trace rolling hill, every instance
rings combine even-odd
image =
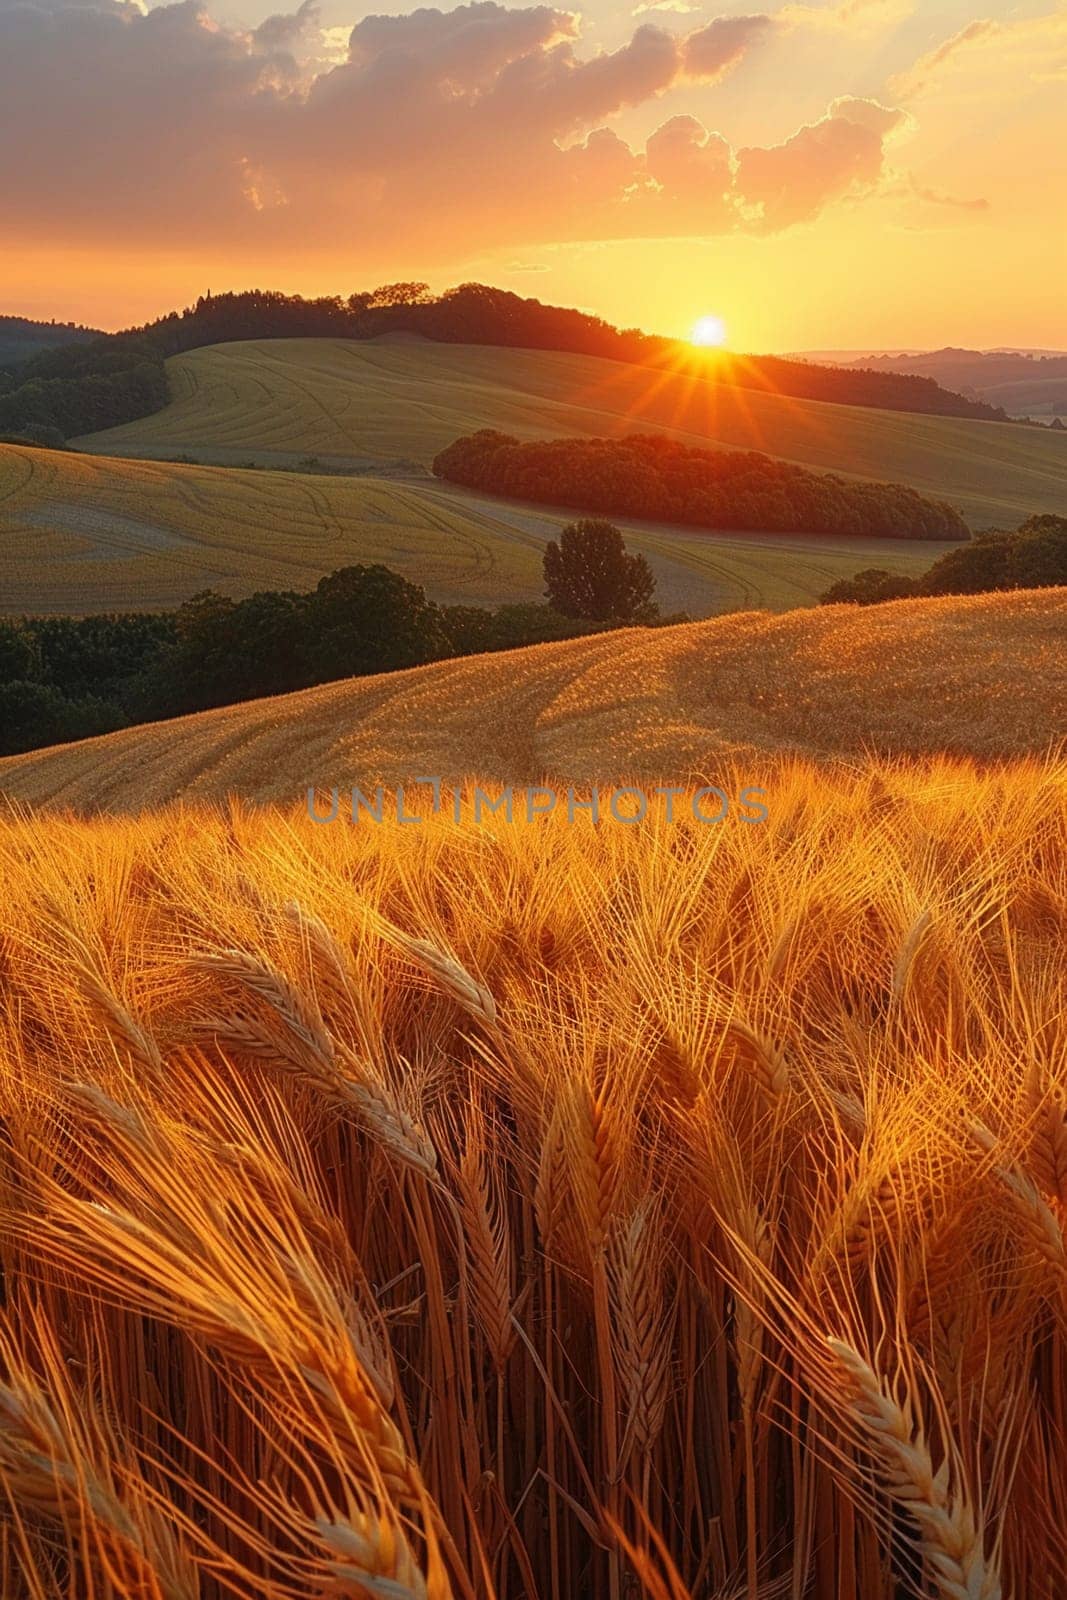
[[[307,589],[336,567],[358,562],[382,562],[423,587],[439,603],[493,604],[543,600],[541,550],[567,519],[567,513],[515,505],[438,484],[425,473],[403,479],[210,467],[0,445],[0,524],[6,557],[0,614],[75,613],[174,607],[209,586],[237,598],[260,589]],[[715,534],[622,521],[629,546],[645,552],[656,573],[662,608],[702,615],[740,607],[779,609],[811,603],[833,582],[869,565],[918,576],[947,544],[750,534]]]
[[[172,801],[222,801],[233,793],[261,802],[301,803],[307,787],[410,783],[422,774],[454,782],[471,775],[503,784],[686,781],[713,783],[725,766],[747,762],[748,781],[758,784],[769,763],[794,755],[819,761],[866,754],[999,758],[1044,753],[1067,733],[1066,588],[765,615],[749,613],[657,631],[635,629],[498,655],[467,658],[378,677],[347,680],[288,696],[230,707],[0,761],[0,792],[15,802],[131,813]]]
[[[1050,416],[1067,414],[1067,354],[1008,351],[978,351],[954,348],[909,355],[879,355],[847,363],[855,368],[933,378],[938,384],[1003,408],[1012,416]]]
[[[164,457],[190,451],[206,462],[288,465],[311,453],[340,468],[376,462],[428,464],[436,452],[462,434],[490,427],[525,437],[617,433],[660,428],[688,441],[758,449],[819,470],[900,482],[956,504],[973,527],[1015,526],[1034,511],[1067,512],[1067,437],[1005,424],[840,406],[713,384],[690,369],[673,374],[600,358],[552,352],[432,343],[406,334],[360,342],[331,339],[253,340],[197,349],[167,362],[173,402],[159,413],[76,441],[84,449],[123,456]]]
[[[458,497],[388,480],[229,469],[124,460],[18,446],[0,446],[0,522],[4,527],[9,566],[0,608],[10,614],[174,607],[207,586],[236,596],[262,589],[307,589],[325,573],[358,561],[383,562],[424,585],[440,601],[487,602],[534,594],[541,584],[535,539],[509,535],[506,526],[468,512]]]

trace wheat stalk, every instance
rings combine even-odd
[[[918,1530],[919,1546],[929,1577],[944,1600],[1000,1600],[1002,1590],[996,1569],[986,1558],[974,1511],[958,1485],[953,1485],[949,1455],[937,1471],[910,1401],[902,1407],[860,1354],[842,1339],[828,1338],[828,1345],[840,1366],[844,1393],[877,1465],[878,1479],[893,1501],[912,1518]]]

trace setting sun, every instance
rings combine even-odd
[[[705,347],[715,347],[723,345],[726,340],[726,328],[722,319],[715,315],[705,315],[698,319],[692,328],[691,341],[694,345]]]

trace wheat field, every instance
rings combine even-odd
[[[755,774],[781,752],[816,760],[950,753],[984,760],[1047,752],[1067,735],[1067,588],[892,602],[874,607],[832,606],[773,615],[750,612],[662,629],[636,628],[496,654],[455,659],[401,672],[335,682],[289,695],[240,704],[0,760],[0,795],[15,801],[134,813],[174,801],[224,801],[230,794],[289,806],[310,786],[402,784],[423,774],[456,781],[472,773],[505,784],[615,781],[716,783],[723,762],[747,761]]]
[[[691,443],[753,448],[820,470],[909,484],[921,492],[953,501],[973,527],[1014,527],[1036,511],[1067,513],[1067,439],[1048,430],[799,400],[709,383],[697,369],[656,373],[636,365],[562,353],[448,345],[396,336],[364,342],[318,339],[233,342],[193,351],[167,362],[174,402],[153,415],[76,442],[112,456],[166,456],[182,450],[229,465],[252,457],[265,464],[289,464],[310,452],[338,465],[379,460],[426,463],[461,434],[488,427],[530,438],[664,430]]]
[[[354,562],[382,562],[444,604],[500,604],[543,601],[542,548],[570,518],[567,513],[511,504],[437,485],[422,469],[407,480],[151,461],[0,445],[0,530],[5,552],[5,579],[0,595],[0,615],[78,613],[176,607],[206,586],[237,598],[265,588],[311,589],[322,575]],[[812,604],[831,583],[869,565],[917,577],[950,545],[938,542],[767,534],[708,533],[623,520],[627,547],[645,553],[656,575],[662,608],[701,616],[752,605],[774,610]]]
[[[0,446],[0,524],[3,530],[6,570],[0,609],[10,614],[176,607],[206,586],[237,597],[262,589],[311,589],[322,575],[355,562],[383,562],[444,602],[498,603],[515,598],[541,598],[540,544],[433,487],[381,479],[136,461],[19,446]]]
[[[1061,1516],[1067,1493],[1067,1053],[1067,767],[1048,759],[985,765],[942,757],[820,766],[779,758],[763,825],[670,823],[460,826],[427,813],[420,826],[313,827],[299,808],[176,806],[130,818],[11,812],[0,826],[0,1282],[0,1590],[7,1600],[624,1600],[770,1600],[1058,1600],[1067,1587]]]

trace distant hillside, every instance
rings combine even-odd
[[[820,760],[864,755],[945,753],[991,759],[1047,751],[1067,730],[1067,589],[794,611],[781,616],[748,613],[662,630],[633,629],[491,656],[473,657],[212,711],[0,761],[0,793],[16,801],[130,813],[175,799],[224,801],[233,793],[260,801],[299,802],[308,787],[409,783],[421,774],[453,781],[472,775],[506,784],[610,782],[713,783],[727,760],[744,761],[758,785],[763,760],[791,753]]]
[[[950,501],[972,526],[1013,528],[1036,511],[1067,514],[1067,436],[1014,425],[849,406],[730,387],[694,365],[652,374],[639,364],[562,352],[461,345],[396,335],[367,341],[314,338],[234,342],[173,357],[166,364],[172,404],[137,421],[78,439],[79,446],[111,455],[172,457],[180,452],[221,464],[290,465],[309,453],[338,468],[374,460],[428,466],[436,454],[460,436],[489,427],[524,439],[584,435],[607,437],[655,429],[694,445],[718,444],[772,455],[814,470],[909,485],[921,494]]]
[[[41,351],[71,343],[84,342],[100,336],[98,331],[72,323],[42,322],[20,317],[0,315],[0,365],[18,363],[27,360]]]
[[[1005,351],[984,352],[950,347],[920,354],[874,356],[847,363],[851,369],[906,374],[932,379],[941,386],[1000,407],[1012,416],[1053,416],[1067,413],[1067,354],[1041,354]]]

